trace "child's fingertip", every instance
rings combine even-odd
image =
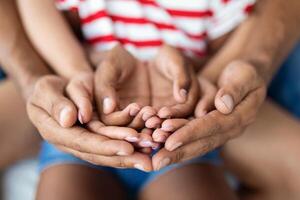
[[[168,107],[165,107],[161,108],[158,112],[158,117],[162,119],[167,119],[171,117],[172,115],[171,111]]]
[[[180,89],[179,93],[183,101],[185,101],[187,97],[187,93],[188,93],[186,89]]]
[[[79,111],[78,115],[78,119],[81,124],[84,124],[82,115]]]
[[[108,97],[105,97],[103,100],[103,110],[104,114],[111,114],[109,113],[113,112],[114,108],[114,103],[112,99]]]

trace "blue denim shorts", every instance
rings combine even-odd
[[[116,176],[121,182],[127,190],[130,195],[136,195],[138,191],[148,184],[150,182],[160,175],[166,172],[184,165],[194,163],[209,163],[214,165],[218,165],[221,162],[219,158],[219,150],[215,150],[201,157],[196,158],[191,160],[184,163],[170,165],[158,171],[149,172],[145,172],[135,169],[121,169],[108,167],[96,166],[86,162],[69,154],[63,152],[59,150],[53,145],[47,142],[43,142],[39,158],[40,161],[39,166],[40,172],[47,168],[53,166],[63,164],[76,164],[83,165],[101,170],[104,170],[109,172]]]

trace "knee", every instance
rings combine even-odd
[[[278,147],[277,151],[277,155],[272,155],[276,158],[272,158],[276,161],[268,166],[269,165],[265,166],[270,169],[270,175],[272,176],[271,180],[273,185],[278,188],[285,189],[291,192],[296,191],[294,192],[299,193],[300,183],[300,141],[299,136],[297,139],[293,140],[286,141],[282,141],[282,144]]]

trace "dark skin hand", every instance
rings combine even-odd
[[[300,15],[298,11],[300,7],[299,1],[292,1],[287,4],[281,0],[271,1],[266,0],[258,2],[256,11],[236,30],[226,42],[222,48],[206,65],[200,74],[213,85],[218,89],[214,99],[203,103],[209,106],[213,105],[216,109],[201,117],[197,117],[197,113],[202,113],[204,109],[198,106],[196,110],[196,118],[191,120],[169,120],[165,122],[174,127],[170,132],[176,131],[166,140],[165,146],[153,157],[152,161],[154,169],[160,169],[172,163],[176,163],[202,155],[226,143],[227,141],[240,135],[247,126],[255,120],[258,111],[266,96],[266,92],[267,84],[283,59],[287,53],[298,40],[300,35],[299,29],[295,26],[300,20]],[[277,30],[275,35],[273,30]]]
[[[101,118],[106,124],[123,125],[127,125],[133,128],[139,129],[143,127],[146,120],[146,127],[150,128],[154,128],[160,125],[161,121],[158,117],[162,118],[187,116],[191,113],[196,103],[198,93],[196,77],[192,71],[192,66],[187,65],[183,57],[180,52],[169,46],[163,46],[155,59],[148,64],[142,63],[136,59],[121,46],[117,46],[109,52],[107,57],[103,59],[96,71],[95,80],[96,91],[98,106],[98,110],[101,114]],[[140,106],[135,106],[135,109],[131,111],[131,117],[128,116],[128,107],[132,102],[136,102]]]

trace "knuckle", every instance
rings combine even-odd
[[[117,159],[116,167],[121,168],[126,168],[127,166],[124,158],[123,157],[119,157],[118,161]]]
[[[173,162],[176,163],[180,162],[184,157],[185,155],[184,151],[180,150],[176,152],[174,158],[173,157]]]
[[[92,164],[97,165],[101,164],[101,162],[99,162],[99,161],[95,155],[89,154],[86,154],[79,156],[80,159],[85,160]]]
[[[43,91],[48,88],[57,81],[57,78],[53,76],[46,76],[38,80],[35,86],[35,89],[39,91]]]
[[[73,148],[74,149],[75,149],[80,152],[83,152],[84,151],[83,144],[83,143],[87,143],[87,138],[83,136],[85,136],[85,130],[80,130],[82,131],[78,132],[78,135],[71,140],[69,144],[69,146]]]

